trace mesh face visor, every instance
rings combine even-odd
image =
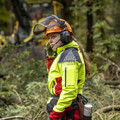
[[[52,15],[50,16],[49,16],[39,23],[35,25],[34,29],[33,30],[34,34],[37,35],[39,34],[47,28],[51,28],[59,24],[61,23],[59,22],[61,22],[57,16],[53,15]]]

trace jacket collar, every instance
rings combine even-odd
[[[71,47],[75,47],[79,49],[79,47],[77,43],[78,42],[75,42],[74,40],[68,44],[65,45],[57,48],[56,53],[57,51],[57,55],[58,55],[62,52],[67,48]]]

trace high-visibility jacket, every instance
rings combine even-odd
[[[49,70],[48,79],[48,86],[51,96],[55,96],[54,97],[50,97],[48,101],[48,108],[47,106],[48,111],[50,111],[49,108],[53,105],[53,110],[50,114],[50,117],[57,118],[61,117],[66,110],[71,110],[69,109],[73,102],[77,97],[77,94],[80,93],[82,94],[82,88],[84,84],[85,80],[85,66],[82,54],[80,51],[78,44],[74,41],[73,41],[68,44],[61,47],[58,47],[56,51],[57,52],[57,56],[54,60],[54,58],[48,58],[47,61],[47,65]],[[52,104],[56,101],[56,102],[54,105]],[[55,99],[53,98],[57,98],[58,95],[58,99]]]

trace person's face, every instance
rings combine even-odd
[[[60,38],[60,34],[58,33],[51,33],[53,34],[49,34],[48,37],[49,41],[48,41],[53,50],[54,50],[64,44],[60,41],[57,43],[57,42]]]

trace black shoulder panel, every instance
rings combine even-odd
[[[78,53],[78,49],[74,47],[70,47],[68,48],[62,53],[58,62],[58,63],[70,61],[77,61],[81,63],[82,63],[82,62]]]

